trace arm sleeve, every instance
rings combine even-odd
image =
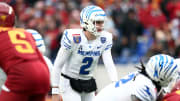
[[[52,82],[52,86],[54,87],[58,87],[59,86],[59,82],[62,68],[65,62],[67,61],[69,56],[70,56],[70,51],[68,51],[65,49],[63,48],[65,47],[61,47],[59,51],[55,60],[54,66],[52,70],[52,79],[51,77]]]
[[[111,52],[110,48],[109,50],[104,51],[102,55],[103,60],[105,67],[112,82],[117,81],[118,81],[118,78],[116,68],[113,61],[111,53]]]
[[[59,82],[61,73],[61,69],[62,69],[65,63],[68,59],[71,53],[73,45],[72,37],[71,36],[68,32],[69,31],[65,30],[63,36],[61,40],[61,48],[59,50],[54,63],[54,68],[52,70],[52,79],[51,77],[52,83],[52,87],[57,87],[59,86]]]
[[[45,60],[47,65],[48,65],[48,67],[50,74],[50,79],[52,75],[52,73],[53,65],[51,61],[48,57],[44,56],[43,56]],[[51,81],[51,87],[52,85],[52,79]]]
[[[46,60],[46,64],[48,65],[48,67],[51,74],[53,67],[53,65],[51,61],[48,57],[44,56],[43,55],[45,62]]]

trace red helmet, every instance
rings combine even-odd
[[[13,8],[9,5],[5,3],[1,2],[0,3],[0,27],[13,27],[15,23],[15,14]]]

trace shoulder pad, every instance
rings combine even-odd
[[[143,101],[155,101],[157,97],[156,98],[157,90],[155,86],[150,79],[146,78],[147,77],[141,76],[139,74],[139,78],[138,76],[134,86],[134,90],[133,94],[137,96],[137,97]],[[140,80],[143,80],[141,83]]]
[[[108,31],[103,31],[101,37],[100,35],[100,40],[102,44],[105,44],[105,50],[111,49],[112,47],[112,43],[113,45],[112,40],[112,33],[106,32]]]

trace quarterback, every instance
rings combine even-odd
[[[112,33],[110,33],[104,30],[104,22],[106,18],[106,14],[105,13],[100,7],[93,5],[92,6],[88,6],[83,9],[80,14],[80,22],[82,29],[66,29],[63,36],[61,40],[61,46],[57,55],[52,73],[52,87],[53,101],[58,101],[59,99],[59,93],[62,97],[64,101],[92,101],[93,97],[95,96],[95,92],[97,88],[95,80],[93,77],[92,72],[97,65],[99,59],[101,55],[103,60],[103,61],[110,77],[111,81],[117,81],[117,74],[115,66],[113,62],[111,54],[112,40]]]

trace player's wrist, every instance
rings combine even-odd
[[[111,83],[114,83],[118,81],[116,81],[111,81]]]
[[[60,92],[58,87],[52,87],[52,94],[59,94],[59,92]]]

